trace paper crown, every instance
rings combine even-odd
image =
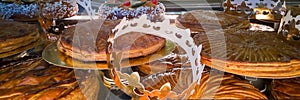
[[[197,46],[194,41],[192,37],[189,29],[181,29],[171,25],[170,20],[165,15],[165,19],[161,22],[153,22],[147,19],[147,15],[143,15],[138,18],[129,20],[125,18],[122,19],[119,25],[116,26],[113,30],[114,34],[115,32],[114,39],[115,39],[129,32],[139,32],[147,34],[149,34],[161,37],[169,40],[175,43],[184,49],[187,54],[189,60],[191,64],[193,84],[200,84],[200,80],[204,69],[204,65],[200,63],[201,56],[200,55],[202,49],[202,45]],[[155,93],[165,92],[165,90],[171,90],[171,87],[169,83],[164,84],[159,90],[148,91],[144,89],[144,86],[140,83],[140,79],[139,75],[136,71],[130,75],[114,70],[115,71],[110,74],[114,74],[113,80],[119,85],[118,87],[125,92],[129,94],[132,94],[135,99],[136,96],[143,97],[147,97],[147,95],[156,95]],[[91,0],[77,0],[78,3],[85,8],[86,12],[91,16],[95,16],[95,12],[96,11],[91,8]],[[183,93],[186,95],[190,95],[194,91],[195,91],[193,86],[195,86],[196,85],[192,85]],[[141,91],[145,94],[141,95],[135,92],[135,88]],[[120,81],[121,79],[120,78],[127,80],[128,84],[124,84]],[[168,93],[173,94],[172,97],[178,96],[180,96],[171,91],[168,91]],[[163,98],[169,95],[158,95],[159,97],[164,96],[161,98]]]
[[[149,34],[161,37],[169,40],[175,43],[184,49],[187,54],[189,60],[191,64],[192,70],[193,82],[196,83],[200,84],[200,81],[203,69],[204,69],[204,65],[200,63],[200,53],[202,49],[202,45],[197,46],[192,38],[190,34],[191,34],[189,29],[181,29],[171,25],[170,23],[170,19],[167,18],[169,17],[164,17],[166,18],[164,21],[160,22],[152,22],[149,20],[147,20],[147,16],[146,15],[142,15],[139,19],[126,20],[126,18],[125,18],[121,21],[119,25],[118,25],[112,30],[115,34],[114,39],[115,39],[127,33],[132,32],[139,32],[147,34]],[[166,89],[168,85],[164,85]],[[123,76],[125,75],[121,74],[119,75]]]
[[[93,16],[95,16],[95,10],[93,9],[92,8],[91,0],[76,0],[77,3],[85,9],[88,15],[89,15],[92,20]]]
[[[287,37],[287,40],[299,40],[300,38],[300,15],[294,16],[293,17],[291,13],[293,12],[290,9],[284,17],[283,15],[283,19],[282,17],[278,31],[279,34],[280,32],[285,36]]]
[[[113,30],[113,32],[117,32],[115,34],[114,40],[120,36],[130,32],[139,32],[147,34],[149,34],[161,37],[169,40],[173,42],[174,42],[185,50],[187,54],[188,58],[191,63],[193,70],[193,80],[196,81],[199,79],[199,74],[201,78],[201,73],[203,69],[204,67],[205,66],[200,63],[200,53],[202,49],[202,45],[197,46],[194,42],[194,41],[190,34],[191,34],[189,29],[181,29],[171,25],[170,23],[170,19],[167,18],[169,17],[165,17],[166,19],[162,22],[152,22],[149,20],[147,20],[147,15],[142,15],[140,18],[131,20],[122,19],[122,20],[119,25],[116,26]],[[200,73],[196,73],[196,72],[200,72]]]

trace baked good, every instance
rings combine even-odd
[[[38,28],[36,25],[27,24],[23,23],[8,21],[0,21],[1,24],[0,25],[1,28],[0,33],[1,33],[0,36],[0,53],[7,52],[16,49],[16,48],[24,46],[29,44],[38,40],[39,35]]]
[[[75,100],[73,99],[82,100],[86,100],[97,99],[99,84],[98,80],[95,76],[88,72],[83,70],[77,70],[75,76],[75,72],[71,69],[64,68],[51,65],[48,64],[40,58],[38,57],[36,58],[28,58],[16,61],[8,64],[2,65],[0,66],[1,72],[0,77],[1,79],[0,84],[0,99],[4,99],[27,100],[31,99],[40,100],[50,99],[69,100]]]
[[[53,20],[54,20],[71,17],[76,15],[78,11],[78,6],[76,2],[76,0],[39,0],[3,0],[1,1],[0,2],[0,16],[4,19],[12,19],[15,21],[39,21],[42,27],[47,30],[51,28],[52,25],[53,27]],[[61,23],[55,23],[59,25]]]
[[[0,1],[0,15],[2,18],[3,19],[12,19],[16,21],[36,21],[38,17],[38,7],[37,0],[7,0],[4,0]]]
[[[215,29],[219,29],[236,28],[249,28],[250,26],[250,21],[246,18],[241,17],[237,16],[230,15],[223,12],[215,11],[196,10],[194,10],[178,16],[176,20],[176,26],[180,28],[188,28],[190,29],[192,33],[196,33],[203,32]]]
[[[271,93],[273,98],[276,99],[300,99],[300,91],[299,93],[300,85],[300,78],[298,77],[299,78],[283,79],[273,80],[271,83]]]
[[[208,32],[200,34],[195,35],[194,38],[196,45],[202,44],[203,48],[201,55],[201,62],[206,65],[210,67],[218,69],[223,71],[241,75],[245,76],[249,76],[265,78],[283,78],[299,76],[300,74],[300,50],[299,41],[289,41],[285,39],[282,35],[279,35],[275,32],[269,32],[255,31],[236,29],[229,29],[225,30],[215,30]]]
[[[240,79],[235,76],[231,74],[217,75],[209,76],[209,74],[202,74],[201,82],[199,86],[198,84],[195,89],[199,92],[193,94],[190,98],[201,98],[206,99],[204,98],[223,99],[267,99],[267,97],[256,88],[247,81],[245,80]]]
[[[163,17],[165,13],[165,9],[166,10],[164,5],[156,0],[148,1],[146,0],[141,0],[137,2],[130,2],[129,0],[127,1],[125,0],[123,3],[114,7],[109,6],[109,2],[108,4],[101,7],[101,9],[99,9],[100,16],[105,18],[108,19],[115,20],[119,19],[123,19],[124,17],[128,19],[136,18],[144,14],[146,14],[150,20],[155,21],[159,21],[163,20]],[[155,2],[153,1],[157,1]]]
[[[286,14],[288,11],[291,11],[291,15],[293,16],[297,16],[300,15],[299,10],[300,12],[300,6],[296,7],[298,6],[287,6],[286,10]]]
[[[61,33],[62,29],[64,29],[64,26],[69,24],[66,21],[58,23],[60,22],[56,21],[64,18],[68,18],[76,15],[79,9],[78,10],[78,6],[76,0],[39,0],[38,4],[39,6],[39,18],[38,20],[40,24],[43,29],[53,33]],[[71,22],[72,23],[77,23],[77,21]]]
[[[116,21],[105,21],[102,25],[100,30],[97,34],[96,32],[89,33],[89,31],[82,28],[78,30],[77,29],[75,33],[75,27],[72,27],[65,30],[57,44],[59,50],[65,54],[74,58],[77,59],[84,61],[105,61],[107,60],[106,55],[106,50],[108,43],[107,41],[112,28],[120,22]],[[124,57],[122,58],[133,58],[148,55],[157,51],[164,47],[166,40],[162,38],[156,36],[143,34],[142,33],[134,32],[130,32],[118,38],[114,41],[114,50],[118,52],[122,51],[126,54],[122,56]],[[80,41],[76,41],[74,40],[75,36]]]
[[[78,10],[78,6],[76,2],[76,0],[40,0],[39,3],[39,5],[41,13],[41,17],[47,19],[59,19],[71,17],[77,14]]]
[[[175,48],[175,50],[171,52],[174,52],[164,57],[154,61],[136,66],[133,67],[133,70],[139,72],[141,74],[145,75],[149,75],[173,70],[174,68],[178,68],[187,67],[191,66],[189,62],[188,61],[187,56],[178,55]]]
[[[115,26],[119,24],[120,20],[124,17],[129,19],[136,18],[142,15],[142,14],[146,14],[151,17],[151,19],[159,20],[161,18],[161,14],[164,14],[165,8],[161,3],[157,3],[141,0],[141,2],[134,4],[129,3],[125,1],[123,4],[112,8],[113,7],[107,6],[103,6],[103,8],[99,9],[100,15],[106,19],[102,25],[98,33],[93,32],[88,34],[85,33],[90,30],[81,29],[83,30],[76,30],[80,32],[75,33],[75,26],[64,31],[62,36],[57,44],[59,50],[65,54],[73,58],[83,61],[106,61],[107,59],[106,54],[106,50],[108,43],[107,41],[112,30]],[[120,37],[114,41],[115,45],[114,49],[118,52],[119,51],[123,51],[128,54],[123,55],[123,58],[133,58],[148,55],[157,51],[161,49],[165,44],[165,39],[156,36],[150,35],[146,35],[142,33],[134,32],[130,32],[125,35]],[[73,41],[75,34],[79,37],[80,42]],[[94,30],[99,30],[98,28]]]
[[[257,89],[248,82],[237,77],[231,74],[227,74],[223,75],[222,74],[218,74],[211,76],[208,72],[204,72],[202,75],[201,81],[200,85],[196,85],[195,90],[192,95],[187,98],[192,99],[206,99],[210,98],[217,99],[267,99],[267,97]],[[176,69],[172,71],[171,71],[154,74],[144,78],[141,82],[145,87],[146,90],[151,91],[155,89],[160,89],[160,87],[164,84],[168,82],[171,84],[172,91],[176,92],[178,94],[182,93],[184,90],[188,89],[191,84],[192,80],[192,70],[190,69]]]
[[[59,58],[59,60],[64,62],[65,63],[59,65],[64,65],[64,67],[83,69],[108,69],[108,65],[107,62],[103,61],[95,62],[94,61],[90,62],[79,60],[67,55],[59,51],[54,51],[56,55],[56,58]],[[135,66],[147,63],[152,61],[159,62],[155,60],[162,58],[160,57],[163,56],[168,55],[171,51],[172,53],[173,47],[171,47],[176,45],[174,44],[166,43],[164,47],[161,49],[152,54],[150,54],[146,56],[134,58],[132,58],[128,61],[129,60],[123,60],[119,63],[122,67],[122,68]],[[49,50],[49,48],[55,48],[51,50],[57,50],[57,48],[55,46],[57,46],[53,44],[45,49]],[[48,52],[45,56],[51,56],[52,53]],[[138,67],[139,69],[144,71],[145,70],[139,67]],[[155,63],[155,68],[157,68],[157,67]],[[163,68],[158,68],[158,70],[161,69],[162,69]],[[145,65],[145,66],[147,69],[147,65]],[[47,60],[49,60],[48,58]],[[145,71],[147,71],[146,69]],[[161,71],[163,70],[159,70]]]
[[[0,25],[1,28],[0,33],[0,58],[2,58],[16,54],[27,50],[32,48],[38,44],[40,39],[40,35],[38,31],[38,26],[33,24],[28,24],[16,22],[8,21],[0,21],[1,24]]]

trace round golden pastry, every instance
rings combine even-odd
[[[211,76],[208,72],[203,72],[202,77],[200,83],[200,85],[196,85],[195,90],[192,95],[187,98],[192,99],[207,99],[211,98],[216,99],[267,99],[267,97],[256,88],[250,84],[250,83],[235,76],[231,74],[219,74]],[[182,93],[183,91],[187,89],[191,86],[192,82],[192,70],[190,69],[178,69],[176,70],[159,73],[145,77],[141,82],[145,87],[146,90],[150,91],[160,89],[161,86],[168,82],[171,84],[172,91],[176,92],[178,94]]]
[[[194,38],[196,45],[202,44],[203,48],[201,55],[201,62],[206,65],[210,67],[218,69],[223,71],[241,75],[246,76],[258,77],[265,78],[286,78],[295,77],[300,75],[300,48],[299,41],[290,41],[286,40],[283,36],[278,34],[275,32],[269,32],[255,31],[236,29],[230,29],[226,30],[216,30],[200,34],[195,35]]]
[[[219,29],[224,28],[222,29],[229,28],[249,28],[250,26],[250,22],[248,19],[241,17],[230,15],[223,12],[215,11],[196,10],[194,10],[178,16],[175,22],[176,22],[176,26],[180,28],[188,28],[192,31],[190,32],[196,33],[208,31],[214,29]]]
[[[107,41],[111,32],[110,30],[116,25],[120,22],[118,21],[105,21],[102,25],[100,31],[97,33],[86,33],[89,31],[79,30],[74,29],[77,27],[72,27],[65,30],[62,35],[57,44],[59,50],[63,53],[76,59],[83,61],[106,61],[107,59],[106,54],[106,50],[108,43]],[[114,48],[113,46],[114,51],[118,52],[122,51],[124,53],[123,58],[132,58],[144,56],[151,54],[161,49],[165,45],[166,41],[164,38],[161,38],[156,36],[143,34],[143,33],[134,32],[130,32],[117,38],[114,42]]]

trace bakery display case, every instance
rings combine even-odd
[[[296,0],[173,0],[0,0],[0,7],[0,90],[0,99],[7,100],[87,100],[110,99],[115,100],[134,99],[214,99],[300,99],[299,87],[300,67],[300,33],[299,20],[300,2]]]

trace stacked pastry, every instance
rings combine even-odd
[[[266,99],[268,98],[257,89],[249,83],[246,81],[238,78],[233,75],[229,74],[221,75],[223,74],[213,74],[211,77],[208,72],[204,72],[202,75],[201,81],[200,85],[196,85],[194,93],[188,98],[193,99],[207,98],[220,99]],[[146,77],[142,80],[142,84],[144,84],[146,90],[151,91],[155,89],[159,89],[162,85],[168,82],[171,84],[172,91],[176,92],[178,94],[182,93],[183,91],[187,89],[191,86],[192,78],[192,70],[190,69],[175,69],[175,70],[156,74]]]
[[[38,26],[37,26],[33,24],[29,24],[16,22],[6,21],[0,21],[0,58],[3,58],[17,54],[32,48],[39,44],[40,42],[40,35],[38,31]]]
[[[41,60],[41,58],[28,58],[24,59],[4,65],[0,66],[0,99],[11,100],[9,99],[18,100],[43,100],[47,99],[70,100],[83,100],[87,99],[90,100],[97,99],[98,92],[99,86],[98,78],[90,72],[82,70],[74,72],[72,69],[68,69],[50,65]]]
[[[271,84],[271,91],[272,95],[274,98],[275,99],[299,99],[300,97],[300,90],[299,92],[300,86],[300,78],[293,78],[289,79],[283,79],[273,80]]]

